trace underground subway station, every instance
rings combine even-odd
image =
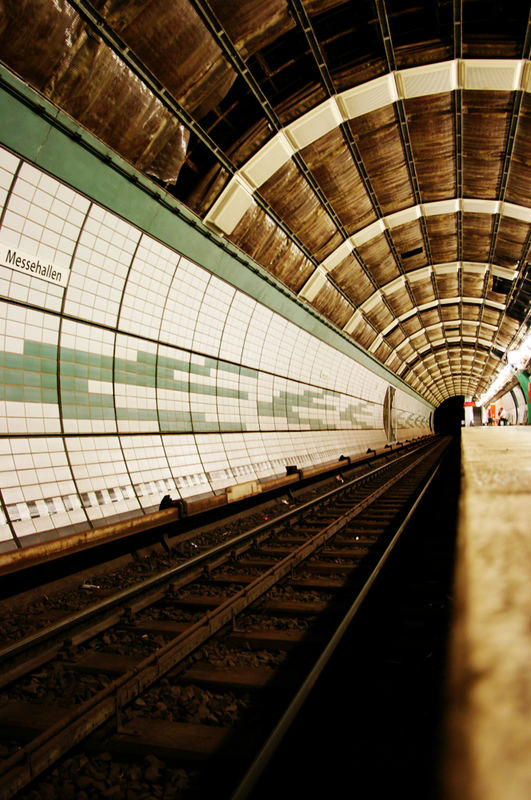
[[[296,796],[379,800],[399,791],[417,800],[527,800],[531,795],[531,557],[529,525],[531,482],[531,4],[526,0],[127,0],[0,0],[0,799],[235,800]]]

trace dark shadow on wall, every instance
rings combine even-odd
[[[454,435],[460,430],[464,421],[464,395],[457,395],[446,400],[434,411],[434,432],[438,434],[447,435]]]

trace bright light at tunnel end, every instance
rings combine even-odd
[[[507,351],[506,355],[508,363],[500,372],[495,380],[484,394],[479,397],[476,403],[477,406],[485,406],[493,396],[495,396],[510,380],[516,371],[525,369],[531,359],[531,333],[524,340],[519,348]]]

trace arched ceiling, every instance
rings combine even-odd
[[[505,362],[504,354],[521,343],[530,324],[531,168],[530,0],[171,0],[0,0],[0,57],[6,65],[196,212],[210,227],[225,236],[435,405],[452,395],[481,396]]]

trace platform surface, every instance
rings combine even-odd
[[[508,426],[504,427],[471,427],[462,430],[462,484],[459,515],[454,618],[452,629],[449,674],[449,718],[445,771],[448,800],[530,800],[531,789],[531,426]]]

